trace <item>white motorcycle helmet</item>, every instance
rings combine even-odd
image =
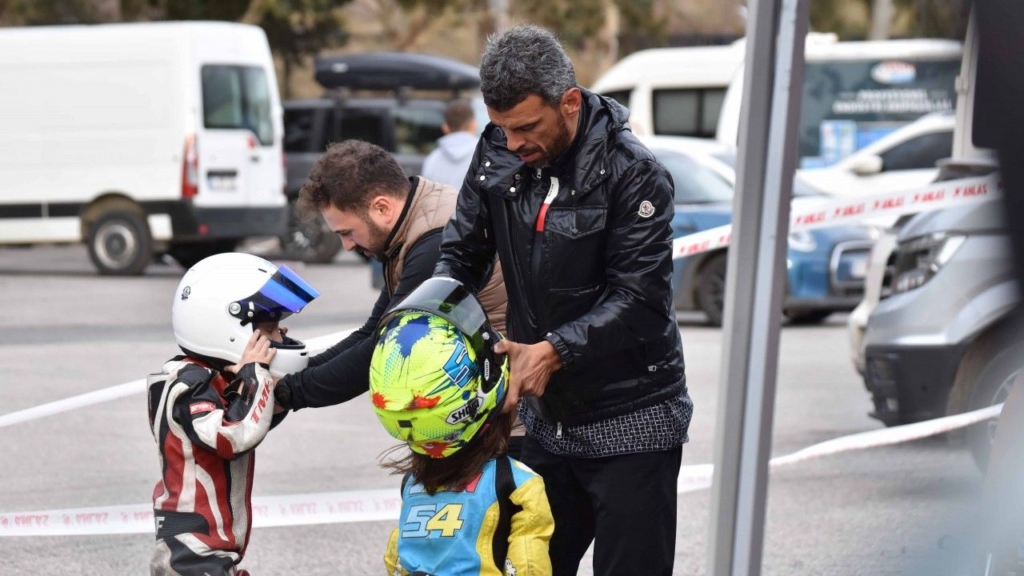
[[[178,345],[188,355],[207,362],[219,369],[238,362],[252,334],[254,323],[280,320],[300,311],[320,293],[286,266],[277,266],[258,256],[240,253],[226,253],[205,258],[187,271],[179,283],[172,305],[172,325]],[[271,343],[277,350],[270,367],[271,374],[276,377],[302,370],[308,365],[308,351],[302,342],[285,337],[283,343]]]

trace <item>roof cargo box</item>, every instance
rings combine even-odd
[[[412,89],[417,90],[450,90],[454,91],[476,89],[480,84],[479,72],[476,67],[444,57],[421,54],[377,52],[316,57],[315,65],[315,80],[327,89],[382,90]]]

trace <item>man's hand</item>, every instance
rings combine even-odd
[[[248,342],[238,363],[226,367],[227,371],[237,375],[239,370],[247,364],[255,362],[269,365],[275,355],[277,350],[270,346],[270,340],[265,337],[258,331],[254,331],[252,336]]]
[[[510,380],[502,411],[507,413],[515,408],[521,396],[539,397],[543,395],[551,375],[562,367],[562,362],[554,348],[549,342],[545,341],[529,345],[518,343],[505,339],[495,345],[495,352],[507,354],[509,359]]]

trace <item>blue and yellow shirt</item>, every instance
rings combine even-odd
[[[444,576],[549,576],[551,572],[548,546],[554,525],[542,478],[520,462],[510,460],[515,487],[509,499],[517,508],[511,519],[507,558],[504,567],[496,566],[492,546],[500,515],[496,482],[496,461],[492,459],[485,464],[480,475],[461,492],[440,491],[432,496],[426,493],[421,485],[412,481],[407,482],[402,493],[403,502],[398,528],[392,532],[385,558],[388,576],[403,576],[415,571]]]

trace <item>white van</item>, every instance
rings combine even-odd
[[[593,84],[592,91],[613,98],[630,109],[629,123],[633,133],[640,135],[666,135],[714,138],[719,112],[728,86],[744,57],[744,44],[741,40],[726,46],[648,49],[632,53],[614,65]]]
[[[799,167],[805,169],[829,166],[897,129],[929,113],[953,110],[956,100],[956,85],[963,45],[958,41],[929,39],[855,42],[838,42],[828,35],[810,34],[805,45],[805,63],[801,110],[798,129]],[[737,145],[744,77],[744,70],[741,64],[726,92],[715,138],[731,146]]]
[[[283,124],[275,72],[267,38],[259,27],[229,23],[197,22],[19,28],[0,30],[0,178],[0,245],[86,242],[93,262],[101,274],[140,274],[155,253],[168,253],[186,267],[212,253],[231,250],[245,236],[282,234],[287,220],[282,148]]]

